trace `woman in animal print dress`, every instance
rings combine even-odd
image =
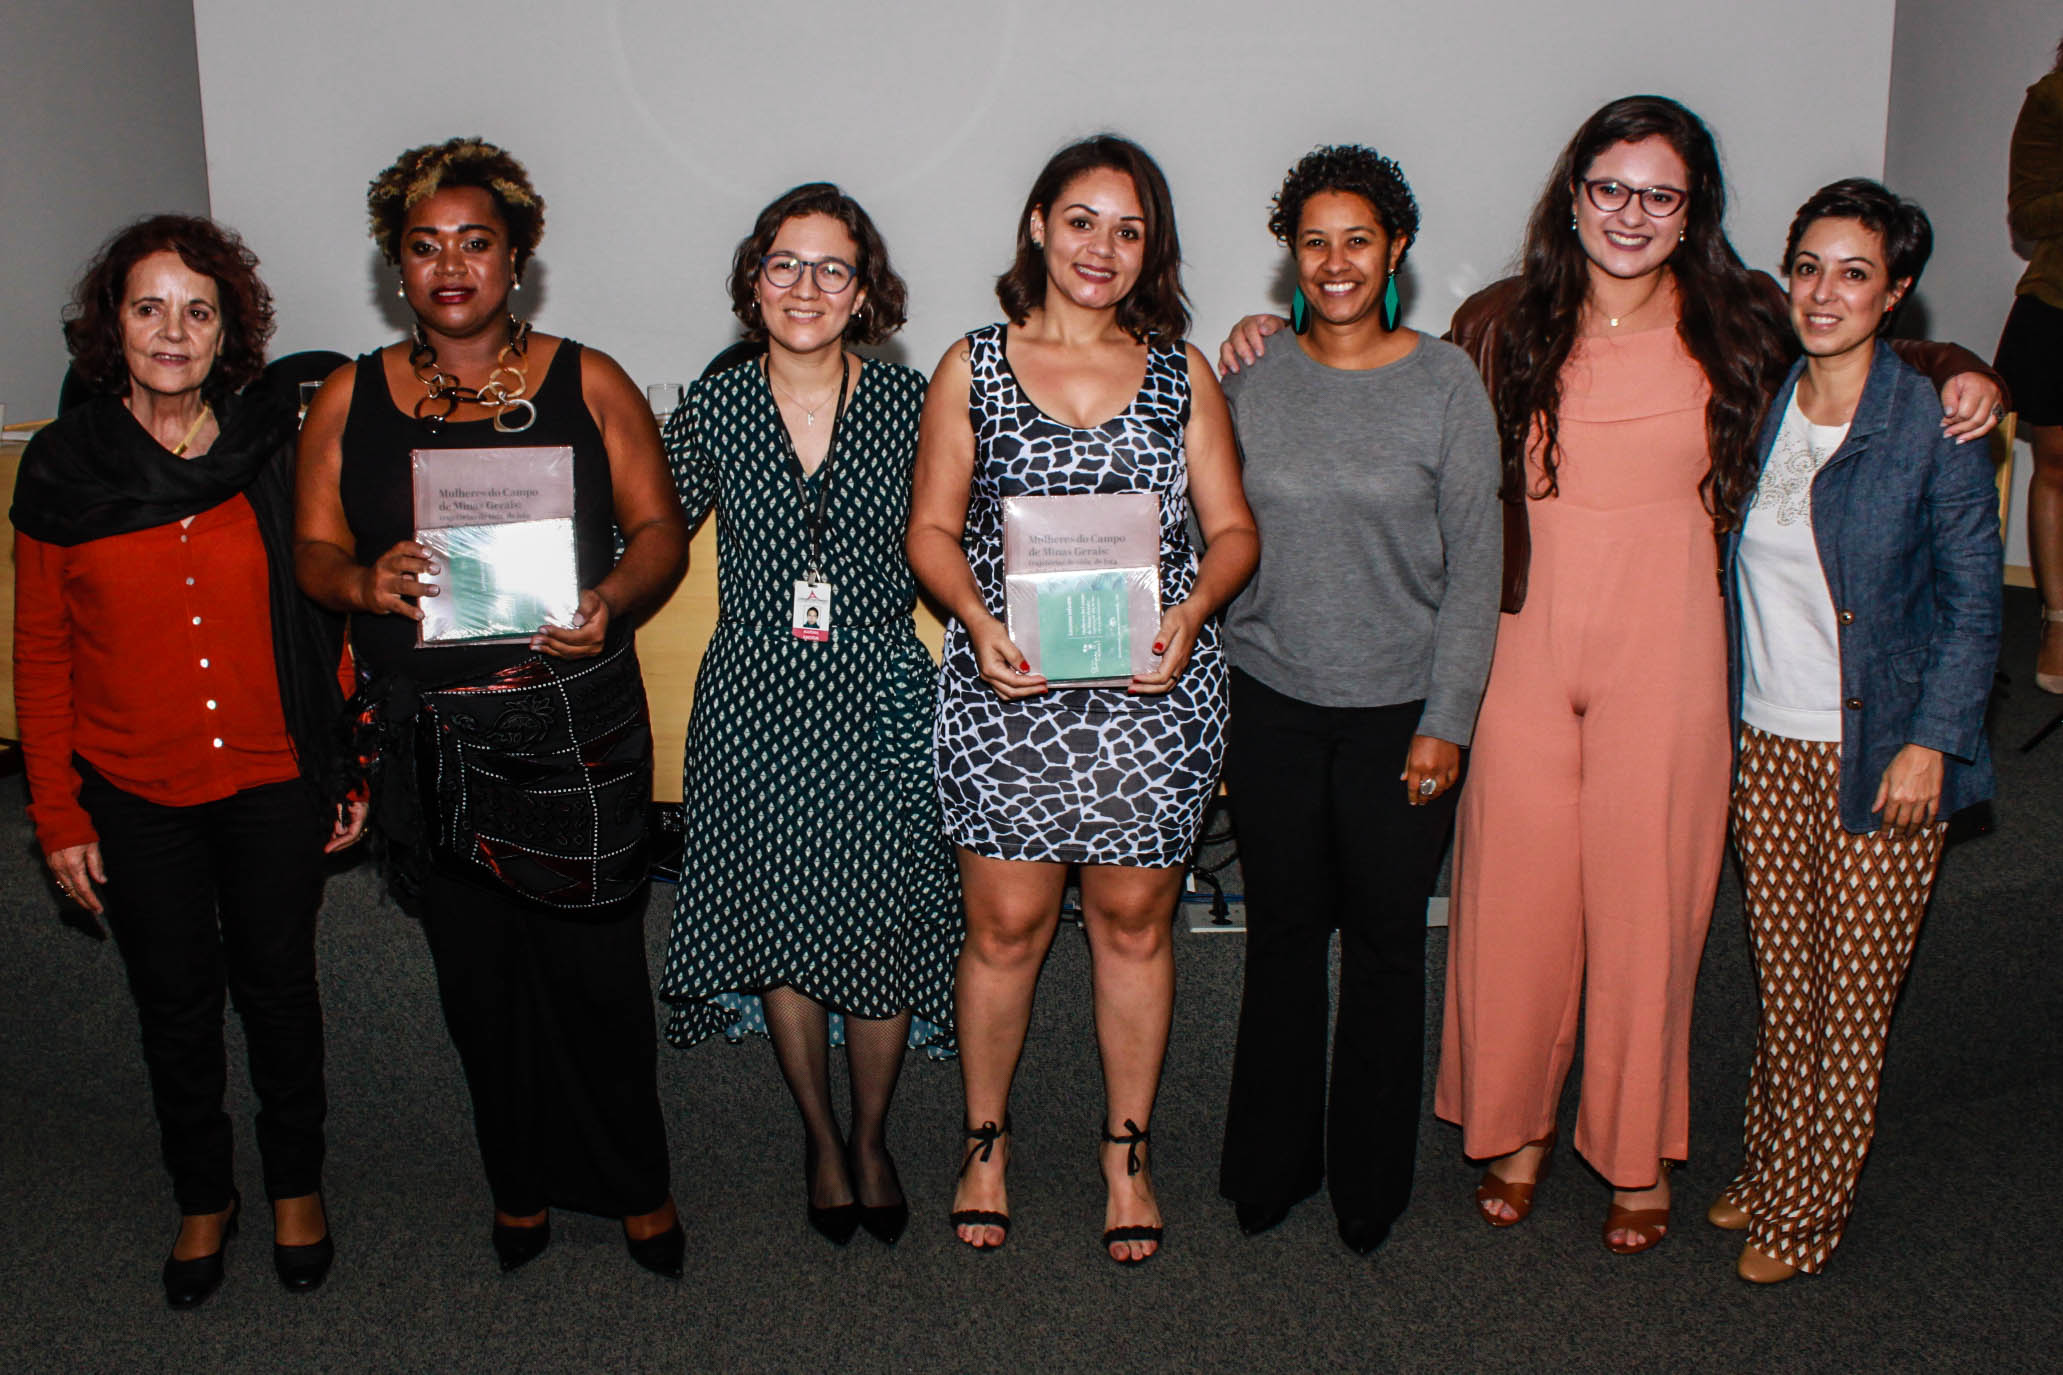
[[[1163,1230],[1144,1156],[1170,1021],[1174,979],[1171,918],[1185,864],[1222,763],[1227,681],[1214,616],[1248,579],[1259,543],[1240,485],[1228,411],[1208,364],[1182,338],[1188,324],[1171,199],[1159,167],[1135,144],[1106,134],[1063,148],[1038,176],[1018,221],[1015,261],[996,288],[1008,319],[956,341],[933,374],[922,423],[907,551],[918,578],[950,612],[935,734],[939,789],[947,832],[957,847],[968,921],[955,995],[970,1143],[951,1213],[959,1240],[978,1249],[1001,1245],[1007,1232],[1008,1095],[1070,866],[1078,866],[1107,1102],[1100,1160],[1108,1192],[1103,1242],[1113,1261],[1136,1264],[1156,1254]],[[1159,496],[1161,615],[1153,647],[1157,666],[1121,687],[1054,687],[1035,671],[1004,623],[1001,503],[1006,496],[1146,492]],[[1192,504],[1209,552],[1198,559],[1185,530]]]

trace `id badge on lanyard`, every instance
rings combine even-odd
[[[831,606],[833,590],[830,583],[807,577],[794,583],[793,612],[791,629],[794,636],[807,641],[827,642],[831,639],[832,611]]]
[[[803,478],[800,460],[783,419],[779,424],[798,497],[803,511],[807,540],[807,566],[804,577],[793,584],[791,632],[796,638],[811,642],[831,641],[833,588],[822,571],[822,545],[827,516],[831,472],[845,408],[846,391],[850,381],[850,358],[842,366],[839,397],[826,454],[817,474],[818,488],[813,504]]]

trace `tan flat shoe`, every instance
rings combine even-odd
[[[1780,1283],[1799,1273],[1797,1267],[1777,1258],[1765,1254],[1751,1244],[1745,1246],[1737,1262],[1737,1273],[1743,1280],[1760,1285]]]
[[[1725,1231],[1743,1231],[1749,1227],[1752,1221],[1750,1213],[1723,1195],[1712,1203],[1707,1213],[1707,1220],[1714,1226]]]
[[[1515,1226],[1530,1214],[1535,1188],[1545,1177],[1550,1167],[1557,1130],[1551,1129],[1547,1134],[1521,1148],[1545,1147],[1533,1180],[1524,1182],[1505,1180],[1487,1168],[1475,1190],[1475,1198],[1480,1214],[1489,1225],[1496,1228]],[[1506,1218],[1497,1215],[1484,1205],[1500,1201],[1512,1209],[1514,1216]]]

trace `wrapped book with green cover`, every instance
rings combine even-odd
[[[1048,683],[1072,687],[1120,685],[1159,666],[1152,645],[1159,623],[1159,497],[1152,492],[1008,497],[1003,502],[1006,623],[1014,643]]]
[[[523,642],[546,624],[568,625],[577,611],[579,595],[573,515],[573,450],[565,445],[487,449],[433,449],[412,451],[416,541],[435,551],[437,596],[422,598],[418,642],[422,646]]]

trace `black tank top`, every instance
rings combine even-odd
[[[537,408],[535,424],[517,435],[496,432],[491,419],[444,424],[436,434],[394,404],[378,350],[357,359],[352,402],[341,439],[340,495],[360,563],[368,566],[395,543],[414,538],[410,451],[420,448],[489,448],[570,445],[574,453],[576,558],[580,588],[592,588],[611,572],[615,558],[613,487],[604,441],[585,403],[581,385],[581,345],[563,338],[541,383],[531,397]],[[351,638],[359,665],[375,674],[399,673],[421,684],[440,684],[484,676],[524,660],[532,654],[526,644],[417,648],[415,622],[398,614],[353,615]]]

